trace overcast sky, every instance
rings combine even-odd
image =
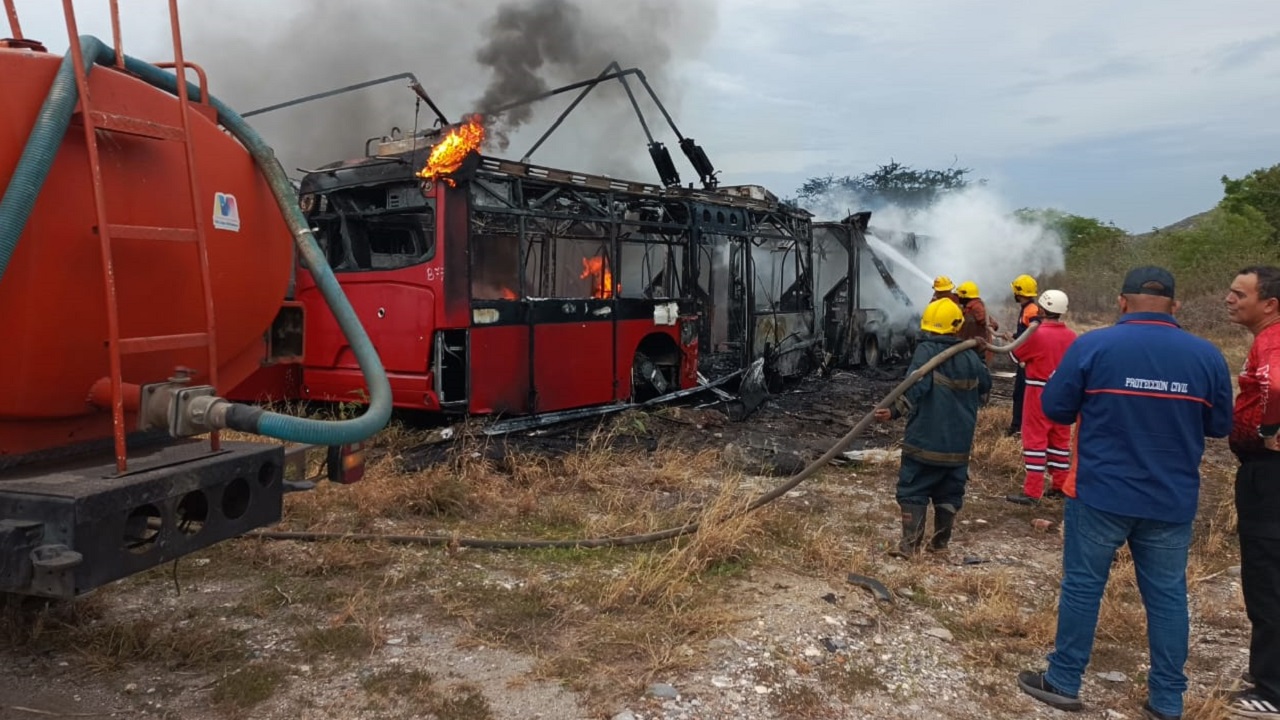
[[[845,0],[719,0],[708,39],[678,50],[678,125],[702,144],[728,184],[757,183],[787,197],[809,176],[859,173],[892,159],[922,168],[960,164],[989,181],[1014,206],[1049,206],[1110,221],[1138,233],[1210,208],[1221,196],[1220,175],[1236,176],[1280,162],[1280,0]],[[126,0],[125,47],[134,56],[154,58],[168,47],[166,3],[161,0]],[[60,5],[49,0],[17,0],[24,31],[61,53],[67,44]],[[259,33],[267,24],[297,21],[277,9],[299,3],[282,0],[252,3],[272,10],[248,12],[249,3],[218,1],[221,14],[243,13],[243,34]],[[79,31],[111,41],[105,0],[78,0]],[[282,98],[331,86],[313,77],[285,77],[263,74]],[[412,69],[431,90],[433,59],[425,55],[418,67],[386,67],[379,75]],[[417,2],[427,55],[434,0]],[[216,0],[183,0],[186,9]],[[319,44],[340,47],[340,38],[326,38]],[[204,55],[190,59],[214,66]]]

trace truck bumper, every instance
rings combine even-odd
[[[31,467],[0,476],[0,591],[69,599],[103,585],[280,520],[282,511],[284,448],[276,444],[224,442],[219,452],[210,452],[207,442],[191,441],[130,454],[130,471],[117,475],[113,458],[107,457]]]

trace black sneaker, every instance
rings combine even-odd
[[[1237,717],[1280,719],[1280,704],[1264,696],[1253,690],[1238,693],[1228,704],[1228,708],[1232,716]]]
[[[1142,710],[1146,720],[1181,720],[1182,716],[1162,713],[1156,710],[1150,706],[1149,702],[1143,704]]]
[[[1012,503],[1029,506],[1035,506],[1039,504],[1039,499],[1028,496],[1024,494],[1020,494],[1018,495],[1009,495],[1004,498],[1008,501]]]
[[[1045,492],[1043,497],[1046,499],[1061,499],[1066,497],[1066,495],[1062,490],[1054,489],[1050,489]]]
[[[1068,695],[1050,685],[1045,679],[1044,673],[1026,670],[1019,673],[1016,679],[1021,690],[1036,699],[1059,710],[1070,711],[1079,711],[1083,709],[1083,705],[1077,696]]]

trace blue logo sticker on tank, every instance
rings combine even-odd
[[[237,203],[234,196],[227,193],[217,192],[214,197],[213,224],[214,228],[238,232],[240,228],[240,220]]]

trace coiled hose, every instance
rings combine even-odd
[[[305,266],[311,271],[317,286],[351,346],[369,391],[368,404],[362,416],[340,421],[323,421],[287,416],[250,405],[223,401],[211,415],[218,418],[218,426],[292,442],[326,445],[339,445],[364,440],[383,428],[391,417],[392,403],[390,386],[378,354],[336,279],[299,208],[295,192],[269,145],[233,110],[212,96],[207,100],[217,111],[219,122],[248,149],[268,183],[293,237]],[[67,130],[79,99],[72,56],[68,51],[51,86],[14,173],[0,202],[0,281],[2,279]],[[174,74],[127,55],[124,67],[148,83],[176,95],[178,78]],[[84,35],[79,38],[87,75],[95,63],[114,64],[115,51],[96,37]],[[195,100],[202,99],[199,86],[186,82],[188,97]]]
[[[642,534],[624,536],[561,540],[464,538],[447,535],[404,535],[388,534],[292,531],[257,531],[244,534],[248,537],[278,540],[319,541],[374,541],[413,545],[465,547],[483,549],[561,549],[598,548],[633,546],[677,538],[697,532],[702,523],[695,521],[683,525]],[[860,421],[820,457],[786,481],[758,497],[731,517],[752,512],[778,499],[813,476],[850,445],[872,423],[876,409],[888,408],[908,389],[950,358],[968,349],[978,347],[978,340],[970,339],[956,344],[936,355],[906,377],[862,417]],[[1007,345],[987,347],[994,352],[1009,352],[1025,343],[1039,325],[1035,324]]]

